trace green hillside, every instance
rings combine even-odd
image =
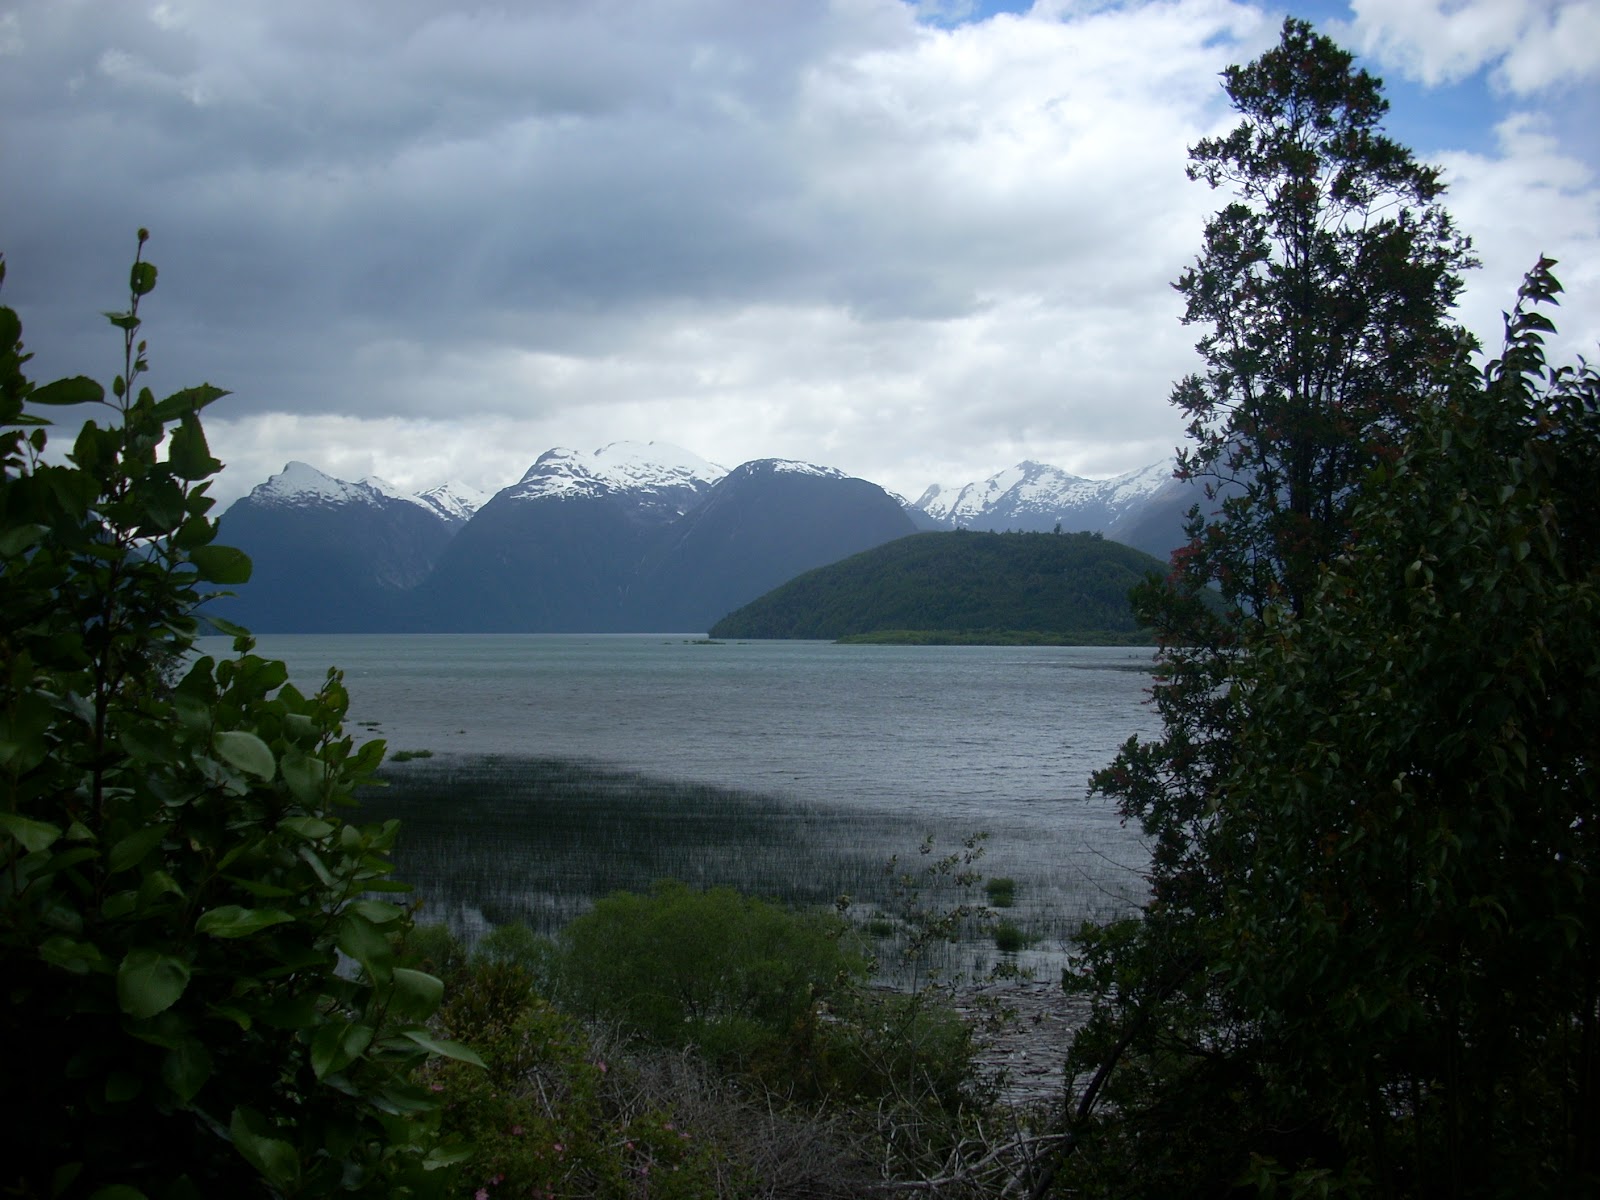
[[[1151,572],[1165,572],[1165,564],[1146,554],[1094,534],[984,533],[960,531],[925,533],[905,537],[800,576],[723,618],[709,631],[714,637],[834,639],[864,635],[886,635],[881,640],[1143,642],[1127,599],[1130,588]]]

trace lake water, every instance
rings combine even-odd
[[[615,635],[263,636],[259,652],[286,661],[298,686],[314,690],[328,666],[341,667],[352,702],[348,719],[356,733],[386,738],[391,750],[429,750],[434,757],[393,771],[489,756],[575,760],[652,777],[738,789],[823,815],[835,832],[855,814],[885,831],[879,838],[909,851],[929,832],[947,845],[962,833],[988,831],[985,873],[1017,877],[1036,902],[1025,909],[1036,922],[1055,924],[1137,902],[1145,849],[1104,801],[1086,797],[1087,780],[1131,734],[1155,733],[1157,721],[1144,704],[1151,653],[1141,648],[844,646],[823,642],[767,641],[708,643],[696,635]],[[203,650],[225,654],[226,639],[202,639]]]

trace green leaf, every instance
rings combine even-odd
[[[131,1186],[122,1184],[114,1184],[99,1189],[90,1195],[89,1200],[148,1200],[145,1193]]]
[[[196,923],[196,930],[214,937],[228,939],[247,936],[265,928],[294,921],[292,915],[279,909],[251,909],[236,905],[225,905],[210,910],[202,915]]]
[[[136,865],[163,840],[170,827],[166,822],[139,830],[122,839],[110,851],[107,858],[108,870],[113,874],[126,870]]]
[[[167,1009],[181,997],[187,987],[191,974],[189,966],[179,958],[148,949],[139,949],[127,953],[118,969],[117,986],[119,1005],[124,1013],[138,1019],[151,1017]]]
[[[433,975],[413,969],[396,967],[393,972],[393,1004],[397,1015],[405,1018],[422,1021],[433,1015],[443,1001],[444,983]]]
[[[190,1102],[209,1078],[212,1072],[212,1059],[204,1044],[195,1038],[183,1038],[164,1058],[161,1070],[163,1081],[184,1103]]]
[[[229,1131],[235,1146],[242,1156],[280,1191],[292,1191],[298,1182],[300,1171],[299,1158],[290,1142],[269,1136],[265,1131],[271,1127],[260,1114],[242,1106],[233,1110],[229,1127]]]
[[[444,1146],[436,1146],[429,1151],[423,1163],[424,1170],[433,1170],[467,1161],[475,1155],[477,1147],[469,1143]]]
[[[209,544],[195,547],[190,551],[190,560],[199,572],[199,576],[203,581],[226,585],[244,584],[250,580],[252,569],[251,559],[244,552],[232,547]]]
[[[238,637],[250,637],[250,631],[246,628],[218,616],[207,614],[207,619],[220,635],[238,638]]]
[[[341,921],[337,943],[338,948],[362,966],[374,980],[387,980],[393,957],[393,948],[387,936],[367,919],[358,913],[346,911]]]
[[[350,906],[351,911],[356,911],[376,925],[381,925],[403,917],[406,910],[400,906],[386,902],[368,899],[361,899],[353,902]]]
[[[239,730],[218,732],[213,739],[214,749],[223,760],[240,770],[270,782],[276,771],[276,764],[271,749],[255,734]]]
[[[135,296],[143,296],[152,291],[156,285],[157,269],[153,263],[138,261],[131,266],[129,286],[131,294]]]
[[[321,1027],[313,1037],[310,1052],[312,1069],[318,1079],[342,1069],[362,1054],[373,1041],[375,1030],[364,1024],[333,1021]]]
[[[218,399],[230,394],[227,390],[208,384],[202,384],[175,392],[156,404],[155,413],[158,419],[164,422],[179,420],[198,411]]]
[[[37,546],[43,535],[49,531],[49,526],[23,523],[14,525],[0,532],[0,558],[17,558]]]
[[[39,947],[39,956],[43,961],[74,974],[88,974],[102,966],[106,961],[98,946],[63,936],[47,938]]]
[[[187,414],[170,434],[168,446],[168,460],[173,469],[181,479],[192,481],[208,478],[221,469],[222,463],[211,455],[201,424],[195,416]]]
[[[403,1036],[432,1053],[484,1068],[486,1065],[478,1054],[469,1047],[451,1040],[435,1037],[424,1030],[414,1029],[403,1030]]]
[[[307,816],[285,818],[279,821],[278,828],[294,834],[308,841],[318,841],[324,839],[334,831],[335,827],[332,823],[318,818]],[[287,760],[284,765],[287,772]]]
[[[54,381],[38,387],[29,398],[31,403],[43,405],[71,405],[100,402],[104,397],[104,391],[101,385],[92,379],[81,375]]]
[[[329,776],[328,764],[320,758],[298,751],[292,750],[285,755],[281,765],[284,779],[294,797],[304,805],[315,805],[321,798]],[[333,827],[326,822],[307,817],[280,821],[280,827],[288,828],[309,840],[319,839],[332,832]],[[319,832],[310,832],[313,825],[326,827]],[[287,724],[293,724],[297,714],[292,714]]]
[[[0,816],[0,829],[20,843],[27,852],[32,853],[45,850],[62,836],[62,830],[55,825],[25,817],[15,813],[3,812]]]

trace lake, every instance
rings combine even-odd
[[[1105,801],[1086,797],[1087,780],[1131,734],[1152,735],[1159,724],[1144,702],[1152,653],[1144,648],[843,646],[825,642],[709,642],[698,635],[600,635],[262,636],[258,651],[286,662],[298,686],[312,691],[330,665],[344,670],[353,733],[386,738],[391,752],[425,750],[431,756],[387,767],[396,795],[371,801],[381,814],[394,809],[421,838],[395,855],[403,877],[414,880],[430,905],[470,933],[489,903],[545,927],[581,910],[593,890],[645,886],[662,861],[693,882],[766,890],[781,886],[760,860],[781,859],[820,896],[848,892],[881,910],[908,903],[881,868],[891,853],[915,874],[970,833],[989,833],[979,870],[1019,881],[1015,919],[1029,929],[1038,953],[1053,958],[1079,920],[1126,909],[1142,898],[1145,849]],[[640,858],[636,847],[598,845],[594,831],[567,828],[574,811],[603,804],[607,828],[651,843],[678,842],[672,859]],[[549,866],[579,843],[587,847],[581,879]],[[207,653],[226,653],[227,639],[200,639]],[[446,870],[439,863],[466,856],[478,865]],[[564,764],[566,784],[552,784],[551,763]],[[935,837],[934,854],[916,853],[927,835]]]

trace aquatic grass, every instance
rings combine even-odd
[[[677,879],[698,888],[721,887],[799,907],[831,907],[848,896],[850,913],[876,940],[883,975],[890,976],[905,940],[895,875],[918,866],[916,848],[931,833],[940,853],[975,832],[925,814],[814,803],[692,782],[656,778],[583,760],[507,756],[436,756],[393,764],[361,798],[368,819],[400,818],[403,832],[395,852],[396,876],[414,885],[424,919],[444,921],[469,941],[493,927],[518,922],[550,937],[613,890],[644,891],[661,879]],[[1040,852],[1022,831],[1011,837],[1002,828],[988,844],[1004,877],[993,881],[1015,901],[1006,918],[1029,931],[1027,958],[1046,968],[1066,954],[1069,936],[1087,919],[1103,919],[1138,903],[1141,876],[1087,848],[1082,853]],[[941,956],[944,974],[969,972],[974,953],[994,939],[981,919],[973,919]],[[932,905],[984,907],[980,884],[965,894],[931,895]],[[900,856],[895,872],[885,869],[890,856]]]

